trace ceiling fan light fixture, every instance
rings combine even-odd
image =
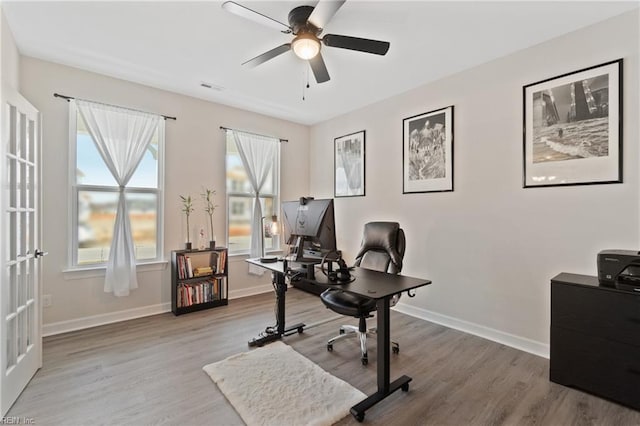
[[[304,60],[308,60],[313,58],[319,53],[320,49],[320,43],[318,39],[311,34],[307,33],[302,33],[295,38],[292,43],[292,48],[295,54],[300,58]]]

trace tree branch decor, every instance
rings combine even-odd
[[[219,205],[214,204],[214,196],[216,195],[216,191],[207,188],[203,188],[204,193],[201,193],[201,196],[204,201],[205,205],[205,212],[209,215],[210,235],[210,242],[215,243],[215,239],[213,231],[213,217],[215,210]]]
[[[194,210],[191,195],[184,196],[180,195],[180,198],[182,202],[182,212],[184,212],[186,216],[187,234],[187,249],[190,249],[191,247],[189,227],[189,219],[190,215]]]

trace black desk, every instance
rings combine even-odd
[[[377,304],[377,332],[378,336],[377,349],[377,392],[371,395],[361,402],[352,407],[350,411],[354,418],[360,422],[364,420],[365,411],[399,389],[408,391],[411,378],[405,375],[390,383],[390,302],[392,297],[397,294],[430,284],[430,280],[409,277],[374,271],[363,268],[355,268],[351,272],[355,279],[352,283],[344,284],[337,284],[328,280],[321,272],[316,271],[314,282],[350,293],[375,299]],[[285,280],[286,270],[283,262],[263,263],[258,259],[247,259],[248,263],[262,267],[272,272],[276,292],[277,304],[277,329],[275,333],[257,337],[248,342],[250,346],[260,346],[279,339],[285,335],[302,332],[305,324],[300,323],[285,329],[285,295],[287,288]]]
[[[285,279],[286,272],[284,262],[280,261],[269,263],[264,263],[257,259],[246,259],[247,262],[263,268],[272,272],[272,280],[276,294],[276,318],[277,326],[273,333],[264,333],[253,339],[248,342],[248,346],[263,346],[264,344],[279,340],[285,335],[292,334],[296,332],[300,333],[303,331],[305,324],[301,323],[296,324],[290,327],[285,327],[285,294],[287,290],[287,285]]]
[[[390,301],[393,295],[430,284],[430,280],[414,278],[374,271],[362,268],[356,268],[351,272],[355,279],[352,283],[344,284],[337,284],[330,281],[321,273],[316,273],[316,281],[321,284],[350,293],[375,299],[377,303],[377,332],[378,336],[377,349],[377,392],[369,396],[364,400],[352,407],[350,411],[354,418],[360,422],[364,419],[365,411],[399,389],[408,391],[411,378],[405,375],[390,383]]]

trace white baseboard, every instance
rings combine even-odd
[[[243,289],[233,290],[229,290],[229,299],[236,299],[255,295],[270,292],[274,293],[273,285],[269,284],[262,285]]]
[[[169,312],[171,311],[171,303],[164,303],[156,305],[148,306],[126,310],[58,322],[43,325],[43,337],[55,335],[108,324],[123,321]],[[229,292],[229,299],[235,299],[273,291],[273,287],[269,284],[238,290],[233,290]]]
[[[172,311],[171,310],[171,303],[160,304],[103,314],[96,315],[70,320],[57,322],[43,325],[43,337],[69,332],[102,325],[138,318]]]
[[[399,312],[418,318],[481,337],[493,341],[539,356],[549,359],[549,345],[536,341],[470,322],[451,317],[402,303],[398,303],[393,309]]]

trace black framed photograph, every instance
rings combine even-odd
[[[348,197],[365,196],[365,131],[363,130],[351,134],[335,138],[334,143],[334,197]]]
[[[614,183],[622,183],[622,59],[620,59],[523,86],[523,187],[557,186]]]
[[[444,108],[410,117],[403,120],[403,193],[440,192],[453,191],[453,118],[454,106],[449,106]]]

